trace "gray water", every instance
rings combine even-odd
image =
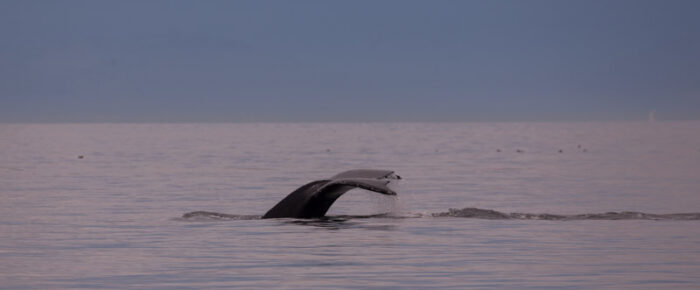
[[[614,123],[413,123],[381,124],[0,124],[0,288],[272,288],[444,287],[449,288],[700,288],[700,122]],[[349,191],[334,204],[325,220],[258,219],[264,212],[301,184],[355,168],[393,169],[404,178],[396,188],[398,199],[361,190]],[[192,211],[209,211],[226,215],[182,217]]]

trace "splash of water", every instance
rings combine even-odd
[[[500,212],[495,210],[470,207],[459,209],[451,208],[446,212],[441,212],[429,214],[413,213],[407,213],[399,211],[400,207],[400,203],[396,202],[388,202],[395,199],[387,199],[387,204],[383,206],[386,209],[391,209],[383,213],[360,215],[338,215],[322,217],[314,220],[336,221],[340,220],[344,221],[352,219],[381,218],[411,218],[434,217],[452,217],[482,219],[503,220],[544,220],[557,221],[580,220],[700,220],[700,213],[682,213],[660,214],[647,213],[630,211],[565,215],[559,214],[537,213],[508,213]],[[208,221],[231,220],[251,220],[260,219],[261,215],[240,215],[203,211],[197,211],[184,214],[181,218],[188,221]]]

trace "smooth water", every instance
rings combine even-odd
[[[422,288],[432,287],[477,288],[700,288],[700,122],[634,123],[413,123],[381,124],[0,124],[0,288],[229,288],[233,287],[334,288],[381,287]],[[393,169],[404,178],[397,188],[398,199],[361,190],[350,191],[336,202],[325,219],[306,220],[257,218],[289,193],[304,183],[355,168]],[[205,216],[182,217],[193,210],[225,213],[232,217]]]

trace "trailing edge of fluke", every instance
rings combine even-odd
[[[397,195],[394,191],[387,186],[393,181],[401,179],[401,177],[388,170],[364,169],[357,169],[339,173],[328,179],[313,181],[302,186],[288,195],[268,211],[262,218],[310,218],[323,217],[335,200],[348,191],[355,188],[360,188],[376,192],[387,195]]]

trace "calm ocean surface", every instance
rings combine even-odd
[[[383,288],[588,288],[699,289],[700,277],[700,122],[616,122],[608,123],[455,123],[305,124],[0,124],[0,289],[89,288]],[[398,199],[361,190],[350,191],[334,204],[327,220],[256,219],[298,186],[354,168],[392,169],[404,178],[397,186]],[[201,210],[240,215],[247,218],[182,218],[184,213]],[[543,213],[562,217],[552,221]],[[376,217],[357,217],[390,212]]]

